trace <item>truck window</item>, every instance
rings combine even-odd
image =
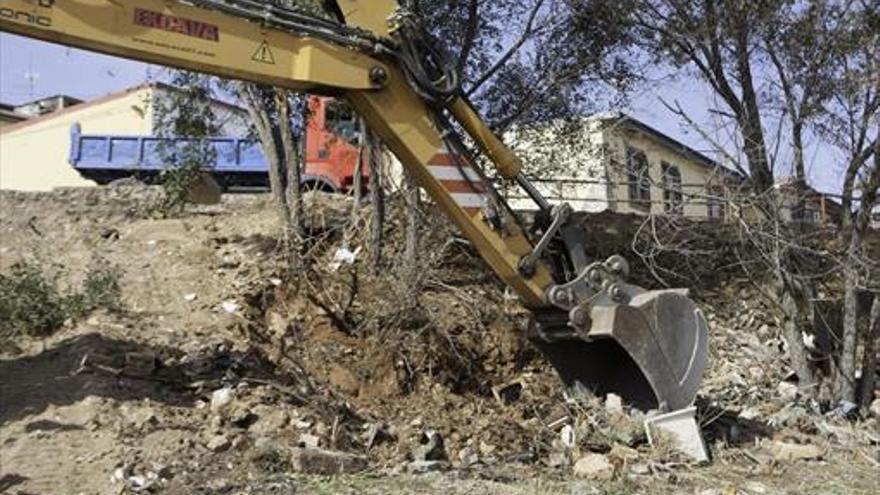
[[[326,129],[343,139],[353,144],[357,143],[359,139],[359,129],[356,114],[350,105],[345,100],[330,100],[327,104],[325,112]]]

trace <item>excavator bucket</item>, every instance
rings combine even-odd
[[[545,337],[536,339],[535,343],[555,368],[565,384],[574,390],[583,387],[600,396],[614,392],[631,406],[644,410],[674,411],[691,406],[696,396],[708,359],[708,326],[702,313],[693,301],[680,291],[651,291],[636,295],[628,305],[595,306],[591,312],[592,324],[587,335],[581,336],[576,332],[559,328],[544,328],[540,333]]]

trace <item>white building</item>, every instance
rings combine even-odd
[[[570,122],[561,122],[522,129],[509,133],[505,138],[522,158],[539,189],[552,203],[567,201],[578,211],[598,212],[608,210],[621,213],[684,215],[693,218],[723,218],[725,189],[722,185],[741,180],[739,176],[700,152],[681,143],[644,123],[622,113],[616,113]],[[508,196],[514,208],[525,210],[534,209],[533,203],[517,190],[510,190]]]

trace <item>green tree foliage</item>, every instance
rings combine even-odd
[[[157,136],[184,140],[170,140],[161,142],[159,151],[163,158],[165,165],[160,177],[165,193],[164,200],[160,207],[161,211],[167,214],[180,210],[186,202],[189,191],[203,173],[211,168],[216,159],[216,152],[208,140],[216,136],[220,130],[211,104],[213,95],[214,79],[209,76],[185,71],[175,71],[169,82],[174,89],[157,92],[153,104],[156,117]]]

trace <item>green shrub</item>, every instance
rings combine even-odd
[[[66,321],[81,319],[96,309],[121,310],[121,290],[120,281],[122,274],[119,267],[102,262],[96,262],[86,275],[81,287],[76,290],[62,291],[59,287],[60,270],[47,270],[34,263],[21,262],[12,266],[8,274],[0,274],[0,343],[27,336],[40,338],[49,336],[63,326]]]
[[[9,275],[0,274],[0,340],[12,339],[25,335],[40,337],[50,335],[65,322],[68,316],[68,305],[67,298],[61,294],[57,286],[57,276],[48,276],[36,265],[21,263],[13,266]]]

